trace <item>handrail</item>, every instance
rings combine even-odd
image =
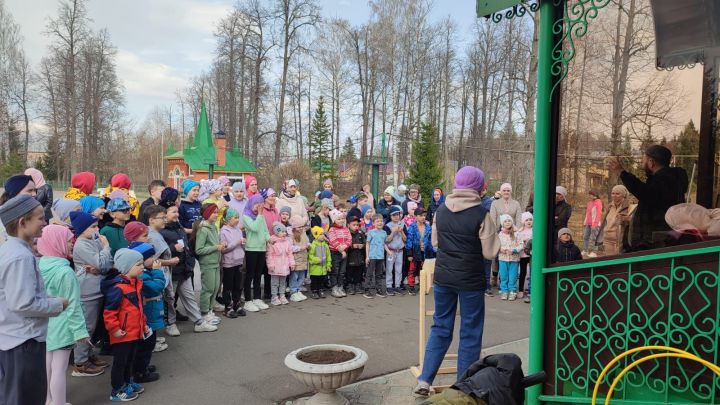
[[[552,273],[591,268],[603,267],[658,260],[712,253],[720,253],[720,245],[706,247],[658,253],[653,254],[628,257],[618,257],[613,259],[587,262],[582,262],[574,264],[559,266],[545,268],[541,269],[543,273]]]

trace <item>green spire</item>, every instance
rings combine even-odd
[[[201,100],[201,110],[199,119],[198,124],[195,135],[195,146],[199,149],[209,148],[213,148],[212,135],[207,116],[206,111],[204,100]]]
[[[170,144],[167,149],[165,153],[166,156],[168,156],[176,153],[177,151],[172,144]]]

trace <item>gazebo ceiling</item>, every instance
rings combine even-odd
[[[705,62],[706,54],[710,52],[717,54],[720,49],[720,1],[714,0],[650,0],[653,12],[656,41],[656,67],[669,69],[673,67]]]

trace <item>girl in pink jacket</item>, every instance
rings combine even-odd
[[[589,190],[589,200],[586,209],[586,213],[583,230],[583,249],[582,254],[591,257],[597,257],[597,239],[600,232],[600,227],[602,220],[603,205],[598,192],[594,190]]]
[[[285,295],[286,285],[286,280],[291,268],[295,266],[294,257],[292,251],[292,243],[287,234],[287,228],[281,223],[276,221],[272,225],[273,233],[268,244],[266,259],[268,271],[271,277],[271,305],[276,306],[281,305],[285,305],[289,303]]]

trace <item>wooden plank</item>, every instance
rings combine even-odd
[[[453,374],[457,373],[457,367],[440,367],[438,371],[438,374]]]
[[[417,378],[421,374],[421,370],[420,368],[416,366],[412,366],[410,369],[411,373]]]

